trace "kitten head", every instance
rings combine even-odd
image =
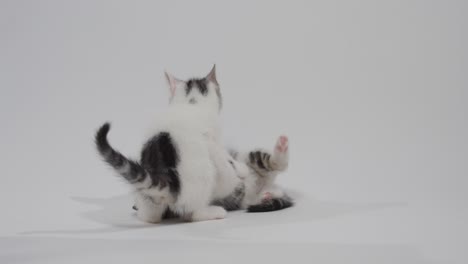
[[[216,79],[215,64],[209,74],[203,78],[195,78],[184,81],[178,79],[166,72],[166,76],[170,90],[170,104],[188,104],[207,108],[210,110],[220,111],[222,106],[222,100],[219,85]]]

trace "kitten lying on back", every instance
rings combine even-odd
[[[106,122],[96,133],[96,146],[100,154],[109,165],[133,187],[138,208],[137,217],[143,221],[153,223],[161,221],[164,213],[168,208],[188,221],[198,221],[220,219],[226,217],[226,211],[222,206],[211,205],[212,200],[221,199],[231,194],[241,181],[236,170],[244,165],[232,159],[221,143],[221,132],[219,118],[219,113],[222,107],[222,101],[220,89],[216,77],[214,66],[212,70],[205,78],[181,81],[166,73],[170,91],[170,104],[168,110],[157,119],[155,128],[143,147],[141,153],[141,158],[139,162],[130,160],[112,147],[106,139],[111,126]]]
[[[215,200],[213,204],[221,206],[227,210],[247,209],[248,212],[263,212],[279,210],[293,206],[293,201],[280,187],[275,184],[276,177],[282,172],[286,171],[289,163],[289,142],[286,136],[279,137],[272,153],[264,150],[253,150],[246,153],[241,153],[234,150],[230,150],[230,154],[234,159],[247,165],[250,171],[243,180],[243,183],[229,196],[222,199]]]

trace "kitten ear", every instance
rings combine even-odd
[[[205,77],[209,82],[212,82],[216,84],[217,86],[218,84],[216,77],[216,65],[214,64],[212,69],[209,74]]]
[[[171,95],[171,99],[174,96],[178,82],[182,82],[170,74],[166,71],[165,70],[165,75],[169,85]]]

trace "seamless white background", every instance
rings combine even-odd
[[[467,241],[468,129],[468,5],[466,1],[95,1],[17,1],[1,0],[0,5],[0,206],[0,263],[116,263],[170,261],[183,263],[190,261],[232,263],[257,261],[275,263],[288,261],[318,263],[467,263]],[[144,132],[155,113],[167,106],[168,94],[163,72],[165,68],[180,78],[204,75],[216,62],[224,99],[223,121],[226,143],[242,148],[272,147],[279,134],[288,134],[291,142],[291,167],[279,180],[297,198],[297,207],[276,213],[262,214],[231,213],[226,220],[189,224],[143,225],[132,214],[126,186],[98,159],[93,146],[94,130],[105,121],[113,122],[110,139],[121,152],[137,156]]]

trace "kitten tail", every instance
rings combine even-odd
[[[147,176],[146,172],[140,164],[127,158],[119,152],[112,148],[109,143],[107,139],[107,135],[110,129],[110,123],[105,123],[100,127],[96,133],[95,138],[95,143],[99,154],[103,157],[104,161],[117,171],[125,180],[132,184],[143,182]]]

